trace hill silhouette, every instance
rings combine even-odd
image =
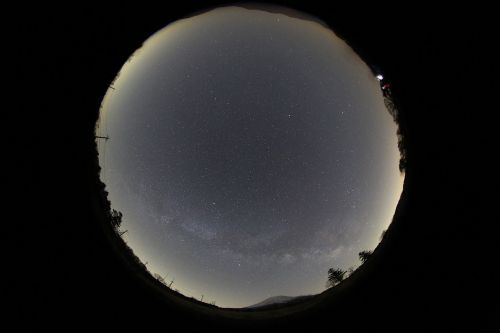
[[[275,297],[270,297],[258,303],[245,307],[243,309],[269,308],[285,304],[289,305],[292,304],[296,304],[300,302],[308,299],[315,296],[297,296],[293,297],[287,296],[273,296]]]

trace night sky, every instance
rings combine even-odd
[[[329,29],[316,21],[258,10],[229,7],[211,11],[171,24],[148,39],[123,67],[104,99],[97,134],[110,136],[109,140],[98,140],[101,178],[106,185],[113,208],[124,213],[121,230],[129,230],[123,238],[151,271],[162,275],[183,294],[226,307],[247,306],[277,295],[298,296],[324,291],[328,268],[359,266],[358,251],[375,249],[382,232],[390,223],[401,192],[404,176],[399,173],[396,126],[384,105],[380,84],[365,63]]]

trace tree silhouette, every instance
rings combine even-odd
[[[120,227],[122,220],[123,214],[120,212],[114,209],[112,209],[110,214],[111,224],[115,229],[118,229]]]
[[[163,284],[167,284],[166,283],[164,279],[160,274],[156,273],[154,273],[153,276],[155,278],[160,282]]]
[[[363,264],[364,263],[365,263],[371,255],[372,253],[372,251],[368,251],[367,250],[359,252],[359,258]]]
[[[347,272],[343,270],[338,268],[335,269],[331,268],[328,271],[328,278],[327,287],[332,287],[343,281],[346,273]]]

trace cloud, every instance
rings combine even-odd
[[[254,236],[247,236],[241,240],[240,246],[245,249],[258,249],[270,247],[282,237],[286,234],[286,230],[277,230],[273,232],[262,232]]]
[[[320,263],[330,263],[336,259],[340,258],[347,250],[344,246],[340,245],[340,246],[333,248],[320,249],[318,248],[311,248],[301,253],[301,258],[305,260]]]
[[[297,258],[293,255],[289,253],[284,253],[279,259],[279,263],[285,265],[291,264],[295,262],[296,262]]]
[[[176,218],[167,215],[164,215],[160,216],[160,221],[162,224],[163,225],[168,225],[176,220],[174,219]]]
[[[218,249],[215,254],[218,257],[226,261],[239,263],[251,266],[260,267],[274,267],[277,265],[287,266],[301,262],[309,262],[327,267],[333,263],[337,263],[342,264],[346,255],[350,255],[353,250],[351,247],[345,247],[341,245],[334,248],[326,248],[322,249],[318,248],[312,248],[286,252],[280,251],[272,253],[249,253],[245,251],[237,250],[226,247]]]
[[[180,224],[183,230],[199,238],[206,240],[212,240],[216,238],[217,237],[217,233],[216,231],[211,229],[206,225],[191,221],[187,222],[186,221]]]
[[[216,254],[219,258],[223,258],[223,260],[230,262],[235,262],[240,263],[247,266],[251,266],[263,268],[264,267],[274,267],[279,264],[282,265],[288,265],[292,264],[296,262],[298,258],[294,255],[290,253],[276,254],[278,253],[266,254],[249,254],[234,250],[226,247],[218,250]]]

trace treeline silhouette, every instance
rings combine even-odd
[[[401,124],[401,119],[399,111],[396,105],[397,101],[395,101],[389,84],[382,80],[380,81],[381,87],[383,94],[384,99],[384,103],[389,113],[393,119],[397,126],[397,131],[398,147],[400,154],[399,169],[402,174],[406,170],[407,162],[407,158],[406,141],[403,132]]]
[[[147,267],[147,263],[143,263],[137,256],[124,239],[123,236],[128,230],[122,230],[121,228],[123,220],[123,213],[117,210],[112,208],[111,203],[108,197],[109,193],[106,189],[106,185],[102,182],[100,177],[101,169],[98,162],[98,153],[97,146],[95,146],[96,157],[95,162],[96,174],[97,176],[95,180],[99,194],[100,194],[98,199],[104,216],[104,224],[105,230],[112,231],[107,234],[111,234],[112,242],[118,245],[119,249],[128,261],[130,261],[141,271],[145,272],[162,286],[167,288],[176,295],[182,298],[189,299],[196,302],[200,302],[206,306],[211,307],[217,307],[215,301],[204,300],[202,295],[201,299],[197,299],[194,297],[190,297],[183,294],[177,289],[173,287],[174,280],[168,281],[158,273],[149,271]]]
[[[122,212],[112,208],[109,198],[109,193],[106,189],[106,185],[101,180],[101,168],[98,159],[99,153],[97,147],[97,143],[94,143],[95,156],[94,165],[96,172],[95,182],[97,190],[100,209],[99,210],[102,215],[100,216],[104,218],[104,230],[107,235],[111,234],[112,241],[122,250],[124,255],[138,266],[146,271],[148,271],[145,264],[138,258],[122,237],[128,230],[120,230],[123,218]],[[113,233],[117,237],[113,237]]]
[[[340,268],[329,268],[328,273],[328,277],[326,285],[327,289],[335,286],[351,275],[355,271],[356,267],[350,267],[347,271]],[[365,250],[358,253],[359,258],[362,263],[364,263],[368,260],[372,253],[372,251]]]
[[[328,268],[328,276],[326,284],[326,288],[330,288],[335,286],[350,276],[358,267],[351,266],[346,270],[339,268]],[[372,256],[373,251],[369,250],[363,250],[358,253],[359,261],[360,259],[362,265]],[[381,242],[385,236],[386,230],[384,230],[380,237]]]

